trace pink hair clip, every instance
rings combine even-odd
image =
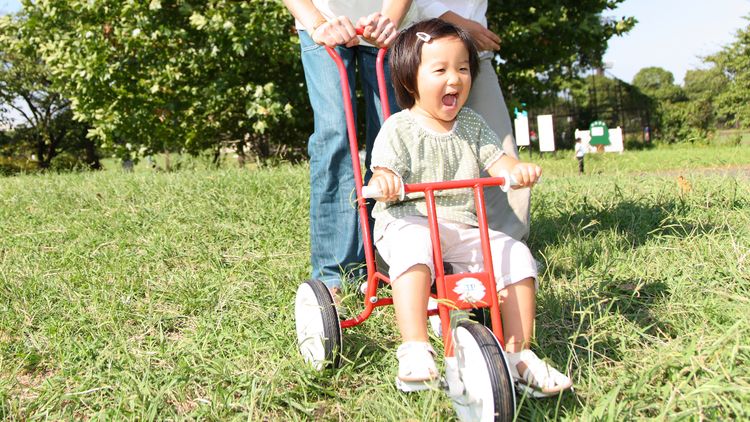
[[[431,36],[428,34],[424,32],[417,32],[415,35],[421,40],[426,43],[430,41],[431,40]]]

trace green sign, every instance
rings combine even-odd
[[[602,121],[595,121],[591,123],[589,130],[591,138],[590,145],[610,145],[608,128],[606,124]]]

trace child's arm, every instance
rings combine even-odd
[[[382,197],[374,198],[378,201],[391,201],[399,199],[402,183],[401,178],[392,171],[386,168],[380,167],[373,168],[373,174],[367,186],[376,187],[383,195]]]
[[[490,175],[494,177],[501,176],[505,170],[514,177],[518,184],[515,188],[532,187],[539,179],[542,173],[542,168],[533,163],[521,162],[511,156],[504,154],[492,164],[487,170]]]

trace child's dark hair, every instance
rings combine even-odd
[[[402,31],[398,36],[390,52],[390,71],[398,104],[404,109],[411,108],[415,103],[415,99],[418,95],[417,88],[417,74],[421,61],[421,55],[422,45],[426,42],[416,33],[424,33],[429,35],[429,41],[447,37],[457,37],[463,42],[469,54],[469,65],[471,77],[473,81],[478,71],[479,60],[477,51],[473,41],[468,32],[448,22],[436,18],[419,22]]]

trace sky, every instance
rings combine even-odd
[[[610,40],[604,62],[610,64],[609,73],[627,82],[631,82],[634,75],[642,68],[652,66],[661,67],[672,72],[677,83],[681,84],[687,70],[700,68],[703,64],[700,58],[720,50],[722,46],[731,43],[737,30],[747,26],[750,22],[742,18],[750,15],[750,0],[625,0],[616,10],[604,12],[605,17],[634,16],[639,22],[629,33],[622,37],[616,37]],[[20,10],[20,0],[0,0],[0,15]]]
[[[750,16],[750,0],[625,0],[616,10],[605,12],[604,16],[634,16],[639,22],[626,36],[611,39],[603,61],[612,65],[607,72],[627,82],[631,82],[634,75],[643,67],[656,66],[661,67],[672,72],[676,83],[682,84],[686,71],[703,67],[701,57],[712,54],[733,41],[737,30],[748,26],[750,22],[742,17]]]

